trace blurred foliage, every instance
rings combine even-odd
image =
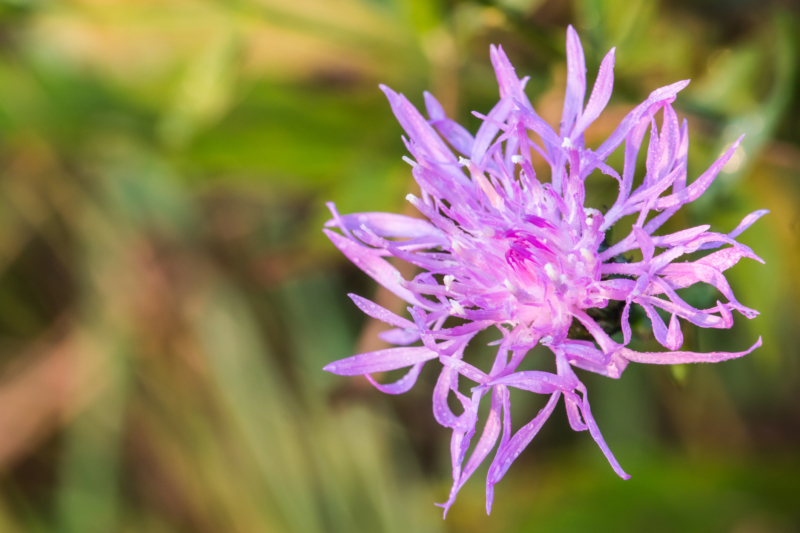
[[[800,250],[800,101],[797,95],[798,18],[792,3],[748,0],[482,0],[160,0],[2,0],[0,9],[0,532],[429,531],[671,531],[782,532],[800,529],[800,373],[798,313]],[[557,123],[565,84],[564,29],[571,22],[583,37],[591,78],[608,47],[617,46],[616,88],[610,107],[586,135],[590,146],[609,133],[627,111],[654,88],[686,77],[696,79],[675,103],[691,125],[690,175],[696,176],[741,132],[747,139],[709,193],[674,221],[673,229],[704,220],[727,232],[748,212],[765,207],[772,211],[741,238],[768,262],[738,264],[728,276],[740,300],[763,314],[728,331],[685,330],[687,346],[697,350],[740,350],[761,333],[765,346],[744,359],[705,367],[647,368],[634,364],[618,382],[586,375],[596,417],[609,443],[633,478],[625,483],[614,476],[587,435],[572,433],[559,412],[499,486],[493,517],[484,516],[482,470],[468,483],[445,523],[431,502],[445,500],[449,484],[448,433],[433,422],[429,405],[434,374],[424,373],[415,389],[401,397],[383,397],[359,378],[348,380],[321,372],[323,364],[375,346],[376,325],[360,316],[345,293],[372,294],[376,288],[340,256],[319,232],[330,199],[343,211],[408,211],[402,200],[412,187],[397,123],[376,84],[386,83],[420,105],[422,90],[431,89],[451,114],[474,130],[479,122],[469,111],[486,112],[498,97],[487,45],[502,43],[520,73],[532,76],[527,91],[543,117]],[[613,192],[613,182],[591,178],[588,195],[601,207]],[[645,318],[639,317],[637,348],[658,350]],[[520,395],[514,421],[522,424],[540,406]],[[691,290],[684,297],[697,305],[713,305],[713,291]],[[378,290],[377,298],[390,307],[403,308]]]

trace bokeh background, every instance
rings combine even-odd
[[[800,38],[797,3],[765,0],[70,0],[1,0],[0,5],[0,532],[132,532],[704,532],[758,533],[800,531],[800,99],[797,87]],[[762,334],[765,346],[744,359],[713,365],[658,367],[631,365],[620,381],[584,374],[598,423],[631,480],[617,478],[587,433],[572,433],[560,408],[498,486],[493,516],[484,515],[484,467],[469,481],[445,522],[432,502],[445,500],[450,483],[448,431],[434,423],[429,402],[436,375],[425,372],[411,393],[384,397],[362,379],[326,375],[323,364],[380,346],[377,325],[364,319],[345,294],[354,291],[400,311],[403,307],[347,262],[322,235],[326,201],[335,200],[341,212],[381,210],[410,213],[403,199],[413,189],[398,126],[377,84],[386,83],[420,105],[426,88],[473,131],[498,94],[488,55],[490,43],[503,44],[520,74],[532,76],[527,91],[542,116],[557,123],[565,84],[565,28],[576,26],[585,45],[591,83],[604,52],[617,46],[616,88],[608,109],[587,135],[590,146],[609,133],[621,117],[653,89],[684,78],[694,79],[675,104],[691,125],[690,180],[742,132],[748,137],[711,190],[675,219],[673,229],[708,221],[719,231],[731,231],[743,215],[761,207],[773,211],[740,238],[766,260],[766,265],[742,261],[728,275],[741,302],[763,313],[751,322],[737,316],[733,331],[700,331],[684,326],[689,349],[741,351]],[[532,395],[514,397],[516,425],[530,419],[541,405]],[[645,319],[638,317],[636,347],[657,350]],[[612,184],[598,178],[589,193],[601,208]],[[694,303],[714,305],[715,293],[698,289],[687,295]]]

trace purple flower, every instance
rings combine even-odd
[[[491,509],[494,486],[545,423],[563,394],[569,423],[575,431],[588,430],[620,478],[629,479],[607,446],[591,414],[586,389],[574,373],[572,366],[618,379],[629,362],[660,364],[716,362],[745,355],[761,345],[761,339],[743,353],[698,353],[682,351],[681,319],[704,328],[731,328],[733,310],[751,319],[759,313],[737,302],[723,273],[743,257],[763,261],[735,238],[767,211],[755,211],[729,234],[713,233],[707,224],[667,235],[652,235],[682,206],[700,197],[737,148],[740,138],[702,175],[687,185],[688,128],[685,119],[681,126],[671,104],[688,80],[655,90],[626,116],[609,138],[594,150],[585,147],[584,132],[609,102],[613,83],[614,48],[606,55],[585,108],[586,72],[582,47],[574,28],[567,28],[567,89],[558,133],[537,115],[523,91],[527,78],[519,79],[502,48],[490,47],[501,98],[486,117],[475,136],[449,118],[432,95],[424,93],[429,121],[403,96],[382,85],[395,114],[408,136],[404,141],[414,160],[407,159],[423,196],[407,198],[429,221],[388,213],[339,214],[331,203],[333,218],[326,225],[328,238],[356,265],[409,304],[409,320],[358,296],[349,296],[368,315],[395,327],[380,336],[398,347],[362,354],[329,364],[324,369],[340,375],[363,375],[381,391],[395,395],[411,389],[426,361],[437,359],[443,366],[433,393],[433,417],[451,431],[453,485],[445,507],[445,515],[463,484],[497,445],[487,478],[487,514]],[[584,181],[596,168],[619,182],[619,198],[605,213],[585,207]],[[533,420],[511,434],[509,387],[549,396],[549,401]],[[669,352],[642,353],[626,348],[631,339],[629,316],[632,303],[642,307],[652,323],[654,336]],[[477,333],[492,326],[498,333],[498,351],[492,367],[486,372],[463,360],[464,348]],[[694,309],[675,291],[700,282],[713,285],[725,299],[709,309]],[[556,373],[516,370],[528,352],[539,343],[555,355]],[[620,307],[621,344],[612,339],[595,319],[610,304]],[[631,233],[610,247],[604,246],[605,232],[616,222],[627,215],[637,215]],[[647,127],[650,131],[644,180],[633,190],[636,161]],[[479,402],[487,395],[492,403],[477,443],[468,459],[467,452],[477,427]],[[392,255],[424,270],[412,280],[406,280],[385,260]],[[408,374],[393,384],[379,384],[369,375],[409,367]],[[532,165],[532,150],[551,167],[550,183],[540,182]],[[624,164],[621,175],[604,161],[624,141]],[[570,328],[577,321],[595,342],[570,338]],[[687,253],[720,248],[696,261],[675,262]],[[616,262],[620,253],[640,249],[641,261]],[[459,376],[475,383],[469,397],[458,390]],[[463,406],[462,414],[453,413],[446,400],[452,393]],[[661,110],[660,130],[653,115]],[[666,325],[658,309],[671,317]],[[458,325],[446,324],[454,316]]]

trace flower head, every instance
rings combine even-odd
[[[759,313],[738,303],[722,273],[744,257],[762,260],[735,238],[767,211],[752,212],[731,234],[712,233],[707,224],[667,235],[653,235],[680,207],[700,197],[737,148],[740,138],[704,173],[687,185],[688,128],[685,119],[681,126],[671,104],[688,80],[655,90],[623,119],[614,132],[595,151],[585,147],[584,132],[605,108],[612,92],[614,49],[605,56],[585,107],[586,71],[582,47],[572,26],[567,33],[567,89],[558,133],[537,115],[523,90],[527,79],[520,80],[501,47],[490,47],[501,99],[485,117],[475,137],[448,117],[432,95],[425,93],[428,120],[403,96],[382,85],[394,113],[409,137],[403,139],[414,160],[407,159],[423,196],[407,198],[429,221],[389,213],[338,214],[331,204],[333,216],[324,232],[349,259],[389,290],[410,304],[408,320],[354,294],[351,299],[368,315],[396,327],[380,336],[398,347],[362,354],[329,364],[325,369],[340,375],[364,375],[381,391],[395,395],[411,389],[425,362],[437,359],[443,366],[433,393],[433,415],[440,424],[451,429],[453,485],[445,507],[445,514],[464,483],[497,445],[487,478],[487,513],[492,506],[493,488],[546,421],[563,394],[569,423],[575,431],[588,430],[620,477],[628,478],[607,446],[591,414],[586,389],[574,373],[572,366],[618,379],[629,362],[664,364],[719,361],[742,356],[760,346],[761,339],[741,353],[698,353],[679,351],[683,341],[680,319],[704,328],[731,328],[733,310],[751,319]],[[596,169],[618,181],[619,197],[605,213],[585,207],[584,181]],[[549,401],[534,419],[511,434],[509,387],[549,396]],[[632,303],[642,307],[652,323],[654,338],[669,351],[642,354],[626,347],[631,339],[629,316]],[[499,337],[497,355],[491,368],[482,370],[462,359],[466,345],[478,332],[495,327]],[[713,285],[723,297],[710,309],[694,309],[675,292],[699,282]],[[527,354],[537,343],[546,346],[555,357],[557,373],[516,370]],[[620,307],[621,342],[614,341],[595,318],[610,304]],[[636,216],[631,233],[611,246],[604,245],[607,230],[622,217]],[[648,127],[650,132],[645,175],[640,186],[633,188],[636,161]],[[423,272],[407,281],[385,260],[390,255],[419,267]],[[492,403],[476,446],[466,458],[478,423],[478,405],[486,395]],[[405,376],[393,384],[378,384],[369,374],[410,367]],[[532,164],[534,152],[550,166],[550,182],[538,180]],[[621,174],[604,162],[624,141],[624,164]],[[637,262],[616,262],[618,255],[638,248],[643,258]],[[577,321],[594,342],[570,338],[570,329]],[[691,252],[720,249],[692,262],[674,262]],[[460,401],[464,412],[456,415],[446,401],[451,393]],[[475,383],[469,396],[459,391],[459,376]],[[662,118],[660,129],[654,117],[659,110]],[[447,324],[450,317],[458,317],[458,325]],[[667,325],[658,310],[670,317]]]

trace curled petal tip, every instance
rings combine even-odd
[[[399,95],[389,87],[384,84],[379,84],[380,90],[386,95],[390,102],[390,103],[394,103]]]
[[[449,509],[452,503],[452,502],[447,501],[449,502],[443,503],[435,503],[434,505],[443,509],[443,520],[447,518],[446,517],[449,511]]]
[[[361,297],[353,293],[348,293],[347,295],[352,301],[358,305],[358,302]]]
[[[675,93],[676,93],[682,90],[688,86],[691,80],[690,79],[686,79],[674,83],[667,87],[671,88]],[[674,99],[674,95],[672,99],[673,101]]]

